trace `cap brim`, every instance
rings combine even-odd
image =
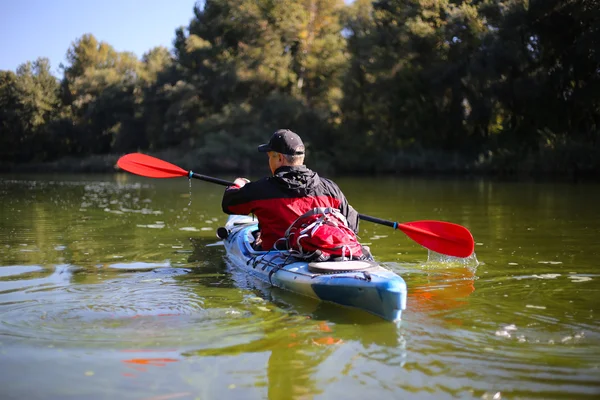
[[[263,144],[259,146],[258,147],[258,152],[267,152],[271,151],[269,144]]]

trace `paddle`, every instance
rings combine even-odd
[[[470,256],[474,249],[474,240],[468,229],[460,225],[442,221],[429,220],[400,223],[381,219],[359,213],[359,219],[387,226],[400,230],[413,240],[426,248],[441,254],[462,258]],[[154,178],[163,178],[184,177],[193,178],[230,187],[234,183],[228,181],[187,171],[175,165],[148,155],[137,153],[131,153],[120,158],[117,163],[120,168],[137,175]]]

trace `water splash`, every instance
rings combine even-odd
[[[445,255],[429,250],[428,253],[428,258],[425,266],[439,268],[452,268],[463,267],[468,268],[471,272],[475,272],[480,263],[477,258],[475,253],[468,257],[462,258]]]
[[[190,178],[188,178],[189,186],[189,197],[188,208],[188,212],[191,216],[192,197],[192,179]]]

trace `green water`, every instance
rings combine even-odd
[[[600,297],[599,250],[600,212],[598,203],[600,184],[519,183],[402,178],[390,179],[342,179],[338,181],[351,203],[363,214],[404,222],[427,219],[448,220],[468,227],[475,237],[478,266],[439,262],[399,231],[365,222],[361,223],[361,240],[369,244],[377,260],[404,277],[409,289],[408,307],[399,326],[362,312],[321,303],[260,284],[226,265],[214,231],[226,220],[219,207],[223,187],[196,181],[147,179],[126,174],[105,176],[2,176],[0,190],[0,399],[350,399],[461,398],[506,399],[597,398],[600,394],[600,323],[597,316]]]

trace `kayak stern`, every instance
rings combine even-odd
[[[355,285],[355,281],[362,279],[356,276],[340,277],[335,280],[335,285],[331,282],[313,283],[311,286],[317,297],[322,300],[337,303],[343,305],[362,309],[390,321],[396,321],[401,319],[401,313],[406,307],[407,286],[403,279],[396,275],[397,278],[388,276],[383,277],[371,275],[371,281],[359,285]]]

